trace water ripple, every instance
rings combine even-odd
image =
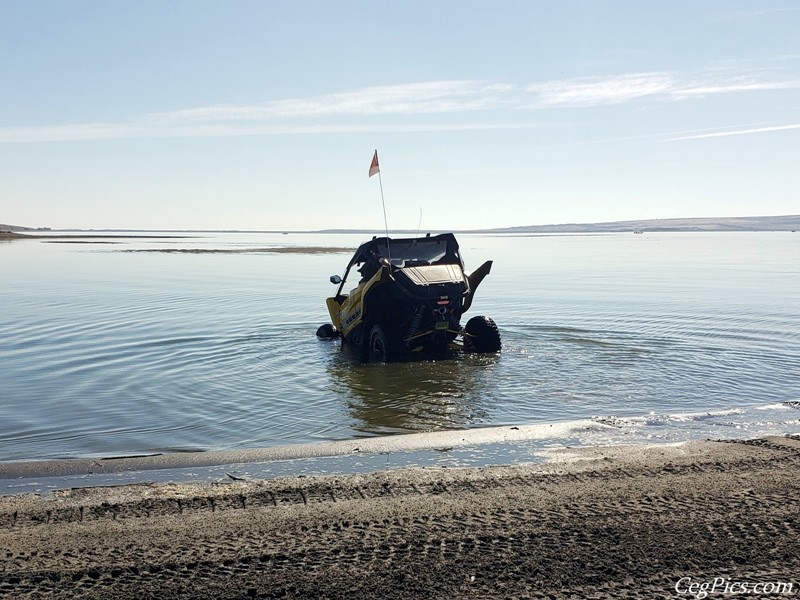
[[[699,436],[724,431],[767,431],[772,421],[788,428],[798,418],[791,403],[800,400],[800,283],[792,257],[777,250],[785,241],[761,238],[762,254],[703,267],[677,240],[667,239],[647,256],[630,256],[613,239],[502,239],[490,248],[497,267],[482,285],[473,312],[492,316],[500,326],[504,349],[499,356],[456,355],[452,360],[382,365],[362,364],[336,342],[319,342],[313,332],[327,317],[322,298],[333,291],[326,277],[342,269],[342,255],[198,254],[87,252],[61,246],[13,251],[16,263],[1,259],[0,318],[0,460],[235,448],[500,424],[551,423],[596,418],[620,421],[617,441],[641,435],[672,439],[686,431]],[[286,243],[282,240],[211,240],[209,247],[248,248]],[[518,262],[518,255],[536,251],[552,258],[553,263]],[[476,254],[494,241],[476,237],[469,253]],[[322,236],[319,246],[348,246]],[[710,240],[734,253],[727,238]],[[603,257],[611,248],[619,254],[615,262]],[[761,276],[766,256],[773,273]],[[585,437],[606,435],[607,427]]]

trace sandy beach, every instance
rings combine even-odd
[[[586,448],[555,451],[545,464],[467,469],[419,468],[338,477],[301,477],[208,484],[149,484],[65,490],[43,495],[0,496],[0,596],[11,598],[596,598],[695,598],[704,584],[710,599],[738,589],[776,597],[800,595],[800,480],[800,439],[796,436],[732,442],[690,442],[676,446]]]

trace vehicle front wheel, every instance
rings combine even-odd
[[[396,358],[397,352],[397,345],[392,337],[382,325],[376,324],[371,329],[368,341],[368,356],[370,361],[383,362],[387,362]]]
[[[339,337],[339,332],[331,323],[326,323],[318,328],[316,332],[316,336],[321,339],[328,340],[334,339]]]
[[[465,328],[464,345],[466,351],[482,353],[492,353],[501,351],[501,338],[496,324],[491,318],[483,316],[475,316],[468,321]]]

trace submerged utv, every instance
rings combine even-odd
[[[439,235],[416,238],[394,239],[386,237],[374,238],[359,247],[347,266],[343,277],[335,275],[329,279],[338,286],[337,294],[326,300],[332,323],[321,326],[317,332],[319,338],[342,338],[344,342],[356,348],[365,359],[383,361],[400,359],[420,353],[439,354],[453,347],[475,352],[498,352],[502,347],[497,326],[489,317],[473,316],[462,329],[461,316],[470,308],[475,291],[482,280],[490,271],[492,262],[488,261],[470,274],[465,273],[457,242],[452,232]],[[360,275],[357,286],[347,294],[344,290],[353,269]]]

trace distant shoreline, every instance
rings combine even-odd
[[[570,223],[516,226],[501,228],[475,229],[429,229],[430,233],[448,231],[464,234],[471,233],[483,234],[554,233],[604,233],[643,232],[702,232],[725,231],[800,231],[800,215],[783,215],[778,216],[679,218],[632,220],[589,223]],[[156,236],[126,235],[132,232],[164,232],[186,234],[211,233],[320,234],[328,233],[349,234],[382,234],[383,229],[334,229],[289,231],[285,230],[199,230],[181,229],[177,230],[131,229],[67,229],[33,228],[0,224],[0,239],[13,239],[30,232],[49,232],[26,237],[63,237],[64,232],[71,232],[69,238],[81,233],[93,237],[152,237]],[[391,230],[395,234],[416,234],[417,230]],[[108,236],[106,232],[117,232],[122,235]],[[102,236],[93,232],[105,232]],[[183,237],[173,235],[159,237]]]

